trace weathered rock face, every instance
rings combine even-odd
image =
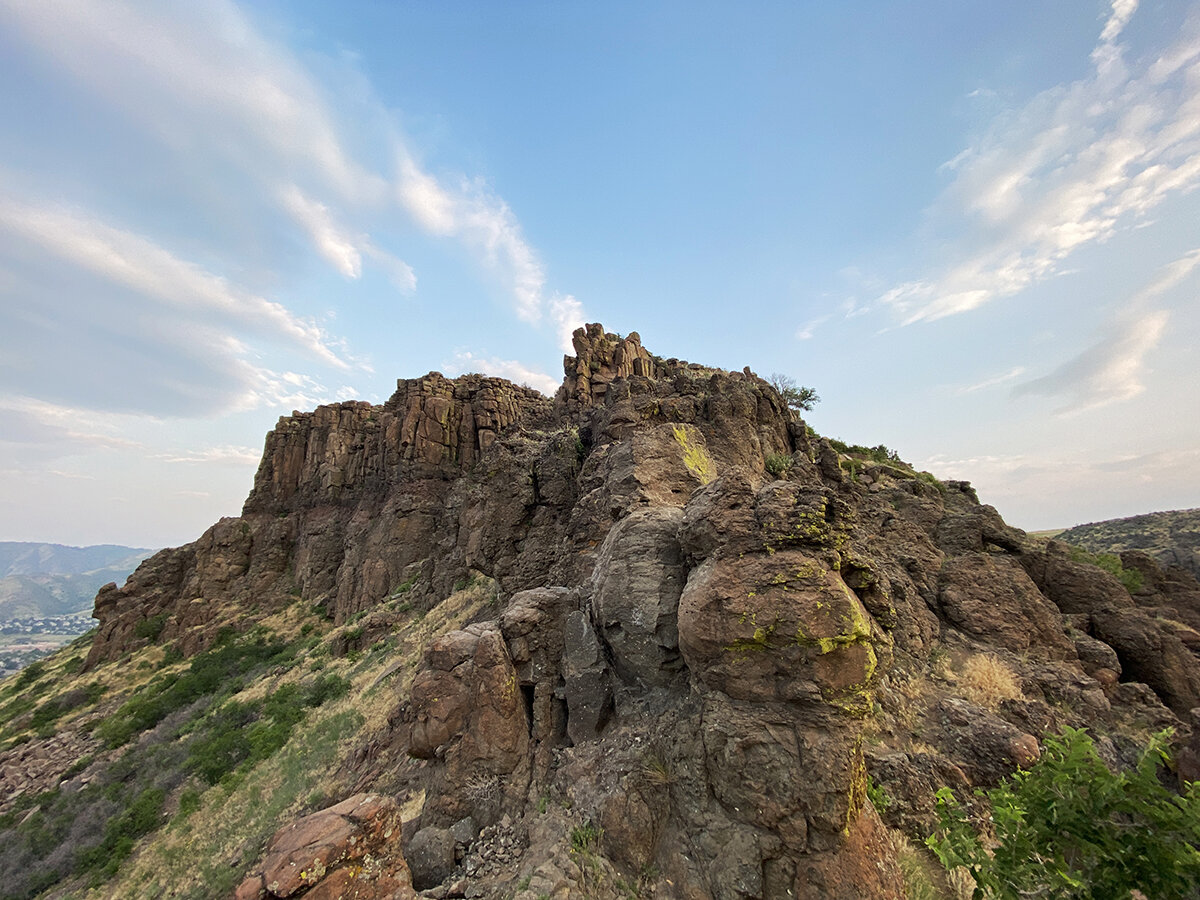
[[[466,861],[517,894],[515,862],[540,893],[614,895],[610,885],[658,872],[657,895],[707,900],[754,898],[899,898],[904,893],[891,842],[866,794],[867,768],[904,803],[892,824],[913,825],[933,813],[922,792],[938,778],[985,786],[1038,757],[1038,739],[1073,715],[1095,722],[1172,721],[1200,702],[1200,632],[1192,631],[1188,593],[1145,562],[1148,588],[1135,599],[1112,577],[1010,527],[963,482],[939,483],[898,463],[849,460],[795,418],[772,388],[749,371],[728,372],[652,356],[635,333],[621,339],[595,324],[579,330],[555,401],[495,378],[427,376],[402,383],[385,405],[341,404],[282,419],[271,436],[242,517],[220,521],[196,543],[156,555],[121,589],[105,588],[96,599],[100,628],[87,665],[113,659],[148,638],[138,622],[162,620],[157,639],[194,653],[225,623],[237,627],[299,595],[342,621],[395,595],[428,610],[473,571],[496,580],[497,603],[470,625],[431,640],[407,693],[394,699],[392,740],[418,760],[425,808],[406,828],[417,886],[434,890]],[[986,709],[955,696],[949,675],[927,697],[911,686],[935,668],[934,654],[993,656],[1020,670],[1020,697]],[[251,891],[284,888],[293,853],[340,845],[342,831],[365,827],[348,813],[327,811],[317,843],[278,836]],[[586,858],[565,837],[573,828],[547,800],[597,828]],[[892,747],[902,725],[925,736],[924,746]],[[382,611],[360,621],[374,630],[392,622]]]
[[[279,830],[270,840],[260,868],[245,879],[235,892],[235,900],[272,900],[302,895],[310,900],[337,900],[342,897],[357,900],[408,900],[415,897],[408,867],[400,848],[402,822],[396,804],[391,799],[369,794],[357,794],[329,808],[305,817]]]

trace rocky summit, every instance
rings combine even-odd
[[[579,328],[555,398],[482,375],[404,379],[386,404],[342,403],[282,418],[271,433],[242,516],[219,521],[194,543],[155,554],[121,587],[105,586],[94,602],[98,627],[33,710],[0,719],[23,738],[0,753],[0,779],[18,816],[50,815],[50,802],[10,799],[115,782],[110,773],[134,752],[176,753],[178,773],[154,782],[157,816],[124,851],[121,866],[59,866],[49,891],[90,884],[95,896],[630,898],[906,898],[912,890],[907,856],[935,824],[935,791],[948,784],[966,797],[1037,761],[1045,739],[1067,726],[1086,727],[1112,767],[1131,766],[1153,733],[1171,727],[1181,773],[1196,755],[1191,712],[1200,702],[1200,583],[1139,553],[1137,590],[1068,546],[1027,536],[978,499],[969,484],[915,471],[884,448],[849,447],[816,435],[765,379],[652,355],[638,337]],[[233,709],[243,730],[282,728],[208,779],[202,737]],[[157,717],[129,712],[192,684],[209,660],[227,660],[254,635],[259,657]],[[30,724],[59,688],[91,684],[99,700],[63,707],[51,730]],[[935,896],[958,896],[941,871],[928,874]],[[318,696],[337,677],[344,696]],[[197,849],[221,832],[221,849]]]

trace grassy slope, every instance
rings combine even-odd
[[[355,788],[356,773],[346,768],[343,760],[368,737],[386,732],[387,718],[407,691],[428,639],[493,611],[494,585],[481,578],[423,615],[395,597],[388,605],[399,614],[398,627],[368,648],[335,659],[330,648],[359,626],[354,622],[337,629],[302,603],[258,623],[252,634],[284,648],[269,669],[248,672],[243,685],[229,684],[169,714],[159,725],[114,748],[96,747],[92,761],[76,774],[92,785],[67,797],[60,790],[18,800],[16,813],[0,818],[0,846],[7,842],[7,864],[24,868],[14,848],[37,840],[34,825],[53,836],[52,815],[80,814],[62,805],[84,794],[95,801],[81,814],[93,817],[90,836],[125,827],[138,800],[159,801],[147,825],[149,833],[117,851],[129,854],[120,866],[75,865],[76,874],[49,888],[46,897],[103,898],[211,897],[229,893],[274,831],[297,817],[342,798]],[[58,731],[116,735],[113,725],[138,703],[164,695],[163,685],[184,678],[195,661],[175,661],[154,645],[81,677],[76,674],[87,648],[86,637],[44,661],[35,677],[14,678],[0,690],[0,751]],[[291,696],[322,679],[348,682],[346,694],[301,711],[283,746],[261,759],[248,759],[211,784],[189,763],[229,709],[260,710],[250,729],[269,723],[271,697]],[[0,896],[20,896],[10,884],[0,889]]]

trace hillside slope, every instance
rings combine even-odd
[[[592,325],[578,331],[554,401],[502,380],[473,375],[402,380],[386,404],[344,403],[281,419],[271,435],[242,516],[219,521],[194,543],[155,554],[125,584],[96,596],[97,632],[0,687],[0,888],[9,897],[305,897],[687,898],[691,900],[907,897],[914,869],[900,834],[919,841],[933,828],[936,788],[986,787],[1039,758],[1043,739],[1067,726],[1088,727],[1111,766],[1129,766],[1157,730],[1175,728],[1174,749],[1187,752],[1200,695],[1200,583],[1165,576],[1146,556],[1137,593],[1063,544],[1028,539],[960,482],[942,482],[887,455],[816,436],[762,378],[653,356],[639,342]],[[949,884],[933,875],[929,890],[949,897]]]
[[[1200,578],[1200,508],[1159,512],[1075,526],[1062,532],[1057,536],[1059,540],[1095,553],[1121,553],[1127,551],[1140,551],[1151,555],[1164,567],[1176,566],[1187,571],[1194,577]]]

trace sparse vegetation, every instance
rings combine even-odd
[[[1093,553],[1077,546],[1069,545],[1069,557],[1074,561],[1093,565],[1102,569],[1117,578],[1130,594],[1135,593],[1143,587],[1143,580],[1142,573],[1135,569],[1125,569],[1116,553]]]
[[[902,464],[902,460],[896,451],[882,444],[872,447],[854,444],[849,444],[837,439],[830,439],[830,443],[839,453],[880,463]]]
[[[765,467],[768,473],[778,478],[784,476],[792,466],[794,462],[793,457],[788,454],[768,454],[765,459]]]
[[[957,683],[964,696],[973,703],[994,711],[1006,700],[1018,700],[1023,698],[1023,694],[1020,679],[1012,669],[999,658],[990,654],[974,654],[964,660],[957,675]]]
[[[100,725],[96,733],[110,747],[117,747],[126,743],[136,734],[152,728],[172,713],[211,695],[229,696],[241,689],[244,680],[252,670],[289,661],[295,655],[295,648],[280,640],[261,635],[235,640],[230,633],[214,649],[194,657],[185,672],[160,674],[144,690],[140,691]]]
[[[575,826],[571,829],[570,836],[571,850],[578,852],[591,852],[596,848],[602,831],[590,821],[583,824]]]
[[[152,641],[157,640],[161,633],[170,614],[164,611],[164,612],[137,622],[134,627],[135,636],[140,639],[146,639]]]
[[[307,711],[346,694],[351,684],[342,676],[325,673],[303,683],[290,682],[258,699],[232,699],[245,683],[268,666],[291,659],[295,648],[283,640],[258,631],[239,637],[230,634],[213,649],[194,658],[184,671],[154,676],[95,729],[111,749],[131,744],[115,761],[96,767],[94,757],[85,757],[63,775],[66,780],[90,768],[91,780],[81,787],[19,798],[9,814],[0,818],[0,871],[19,873],[0,887],[0,898],[29,898],[70,877],[84,876],[94,885],[111,879],[142,837],[163,825],[166,799],[194,774],[200,784],[212,784],[267,759],[284,746]],[[45,701],[30,717],[31,727],[50,727],[62,715],[95,702],[106,689],[98,679]],[[199,808],[201,792],[189,787],[180,795],[178,819],[187,818]]]

